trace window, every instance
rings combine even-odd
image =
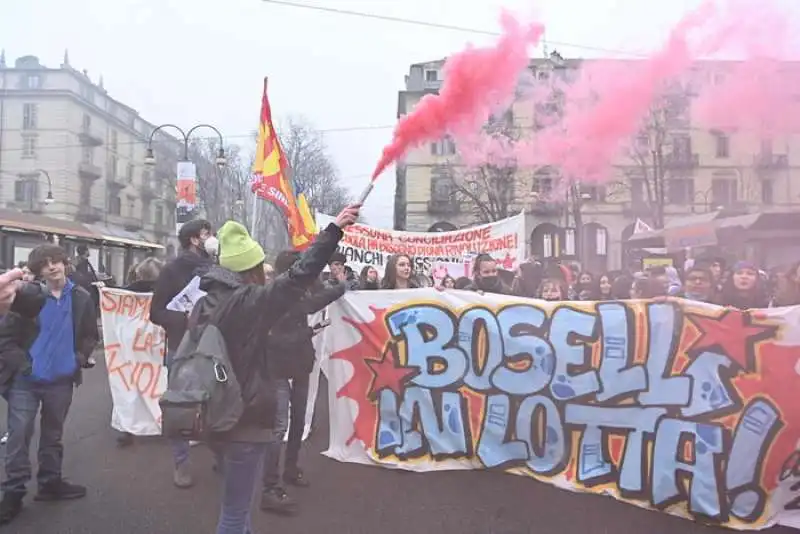
[[[133,183],[134,173],[134,166],[132,163],[128,163],[126,169],[126,179],[129,184]]]
[[[15,181],[14,201],[19,202],[28,202],[30,199],[32,190],[31,186],[33,182],[29,180],[25,179],[19,179]]]
[[[87,114],[83,114],[82,125],[82,131],[85,133],[90,133],[91,129],[91,116]]]
[[[448,137],[444,138],[431,144],[431,155],[447,156],[455,154],[455,145],[453,140]]]
[[[716,178],[712,180],[712,199],[713,207],[720,206],[729,206],[737,202],[737,194],[736,179],[720,178]]]
[[[82,147],[82,163],[89,165],[92,165],[94,161],[94,151],[93,147]]]
[[[694,180],[686,178],[672,178],[667,181],[668,191],[668,199],[670,204],[685,205],[689,205],[693,203],[694,197]]]
[[[38,142],[36,137],[32,136],[24,136],[22,140],[22,158],[33,159],[37,157],[37,150]]]
[[[426,82],[434,82],[438,81],[438,71],[436,70],[426,70],[425,73],[425,78]]]
[[[538,194],[541,200],[545,200],[548,196],[549,197],[553,190],[554,181],[552,177],[548,176],[538,176],[534,178],[532,188],[532,192]]]
[[[155,213],[154,222],[155,224],[161,226],[164,222],[164,210],[163,206],[159,205],[157,205],[155,209]]]
[[[88,207],[91,205],[91,187],[86,181],[82,181],[81,183],[79,195],[80,195],[80,201],[83,207]]]
[[[716,137],[716,158],[726,158],[730,157],[730,139],[727,135],[723,134],[717,134]]]
[[[110,137],[111,139],[110,143],[111,147],[110,146],[112,152],[117,152],[118,148],[118,135],[117,131],[113,130],[112,129]]]
[[[691,137],[683,135],[673,136],[673,153],[679,160],[683,158],[689,158],[692,153]]]
[[[107,174],[108,178],[112,180],[116,179],[117,175],[118,158],[115,156],[110,156],[107,163]]]
[[[604,186],[594,185],[581,185],[579,189],[582,201],[589,202],[604,202],[606,197],[606,192]]]
[[[641,204],[646,201],[646,197],[645,182],[643,178],[630,178],[630,185],[631,201],[633,205]]]
[[[127,205],[128,211],[128,217],[131,218],[136,218],[136,207],[135,198],[130,196],[127,199],[128,207]]]
[[[773,182],[770,180],[763,180],[761,183],[761,197],[762,203],[766,205],[770,205],[774,204],[774,199]]]
[[[595,254],[598,256],[607,256],[607,232],[606,228],[598,227],[594,228],[595,232]]]
[[[574,256],[576,253],[576,237],[574,228],[564,228],[564,254],[568,256]]]
[[[538,80],[543,81],[549,80],[550,75],[549,71],[541,70],[537,72],[537,76]]]
[[[23,130],[33,130],[37,128],[38,120],[38,104],[27,103],[23,105]]]
[[[26,89],[39,89],[41,86],[41,76],[33,74],[26,75],[25,83]]]
[[[118,195],[110,195],[108,203],[109,205],[109,213],[113,215],[121,215],[121,200]]]
[[[452,201],[453,187],[453,181],[448,177],[435,177],[431,183],[431,200],[438,203],[447,203]]]

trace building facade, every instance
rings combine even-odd
[[[86,73],[71,67],[67,53],[58,68],[45,67],[35,56],[26,56],[7,63],[4,53],[0,58],[0,207],[60,219],[79,222],[105,238],[105,246],[93,247],[94,263],[121,280],[124,251],[113,246],[134,243],[162,245],[165,252],[175,250],[175,162],[181,146],[173,137],[160,136],[154,146],[159,152],[158,166],[152,168],[145,165],[145,155],[149,137],[155,126],[140,117],[136,111],[111,97],[103,86],[102,78],[95,84]]]
[[[638,219],[655,228],[673,224],[689,216],[721,210],[737,214],[760,212],[800,212],[800,138],[762,139],[743,131],[729,134],[701,127],[691,118],[696,86],[721,83],[734,67],[731,62],[697,62],[688,79],[658,117],[660,132],[642,132],[640,139],[632,140],[634,148],[614,163],[614,175],[600,185],[580,185],[558,192],[558,169],[542,168],[516,171],[510,211],[525,211],[531,253],[539,258],[555,257],[582,261],[586,267],[596,272],[626,267],[631,252],[626,245]],[[445,139],[410,152],[397,166],[395,214],[395,228],[416,231],[442,231],[477,223],[474,212],[455,194],[449,167],[458,162],[454,142]],[[443,81],[443,60],[412,65],[398,100],[398,117],[410,112],[426,94],[437,93]],[[531,60],[532,83],[549,84],[556,78],[569,83],[583,62],[577,60],[565,60],[555,53],[551,57]],[[537,112],[529,102],[518,102],[510,109],[514,128],[533,133],[539,128]],[[553,191],[564,197],[553,200]]]

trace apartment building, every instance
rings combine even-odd
[[[79,71],[72,67],[66,52],[62,64],[55,68],[42,65],[37,57],[27,55],[7,64],[4,52],[0,58],[0,208],[77,222],[104,238],[93,249],[94,262],[121,279],[124,264],[131,262],[124,245],[155,245],[170,253],[175,247],[175,161],[180,145],[173,137],[159,136],[154,146],[159,152],[158,165],[152,169],[144,164],[148,138],[155,127],[130,107],[115,99],[104,89],[102,77],[95,83],[85,71]]]
[[[631,250],[627,243],[639,219],[652,226],[663,227],[682,224],[690,218],[709,219],[722,212],[726,214],[800,212],[800,138],[762,139],[745,132],[729,134],[701,127],[692,120],[693,90],[698,84],[721,83],[732,69],[732,62],[702,62],[695,65],[687,81],[675,96],[676,104],[667,116],[662,117],[666,142],[656,151],[647,131],[636,142],[643,157],[623,156],[615,163],[615,175],[602,185],[583,185],[567,190],[562,201],[553,201],[550,194],[558,185],[558,169],[546,168],[518,170],[512,197],[513,211],[525,211],[531,251],[537,257],[580,258],[587,267],[597,272],[626,266]],[[395,228],[417,231],[442,231],[476,223],[474,213],[455,193],[451,169],[458,164],[456,147],[450,139],[444,139],[412,151],[397,166],[395,210]],[[408,113],[427,94],[436,93],[443,83],[443,60],[412,65],[398,100],[398,117]],[[532,59],[530,66],[533,83],[547,84],[558,77],[568,82],[582,64],[581,60],[564,59],[556,53],[546,58]],[[513,127],[532,132],[539,127],[536,110],[528,103],[516,103],[509,114]],[[653,198],[654,175],[664,185],[661,197]]]

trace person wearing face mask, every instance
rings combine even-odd
[[[156,281],[151,302],[150,315],[151,322],[165,329],[166,339],[165,366],[169,369],[172,355],[178,348],[187,328],[188,318],[186,313],[167,309],[168,304],[187,286],[194,277],[206,274],[215,263],[212,255],[216,239],[212,240],[212,226],[207,220],[194,220],[184,224],[179,230],[178,237],[181,248],[179,255],[163,267]],[[180,488],[187,488],[193,485],[189,461],[190,442],[182,440],[173,440],[172,445],[174,461],[173,483]]]
[[[359,281],[361,290],[378,290],[380,285],[378,272],[373,266],[365,266],[360,273]]]
[[[498,274],[497,262],[488,254],[479,254],[474,261],[473,274],[473,290],[484,293],[492,293],[506,295],[512,295],[511,289],[503,283]]]

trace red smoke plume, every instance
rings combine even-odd
[[[398,121],[391,143],[385,148],[373,174],[373,180],[388,166],[404,155],[408,150],[426,142],[441,139],[447,132],[457,135],[477,131],[487,120],[490,113],[500,105],[506,105],[513,96],[521,73],[529,64],[528,47],[537,44],[545,28],[538,24],[522,25],[507,13],[503,13],[501,20],[503,34],[495,46],[490,48],[469,48],[449,58],[444,66],[444,83],[438,95],[427,95],[419,103],[414,110]]]

